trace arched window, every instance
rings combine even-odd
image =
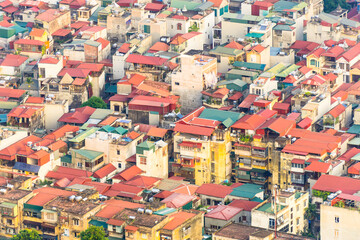
[[[177,25],[177,30],[182,30],[182,25],[183,24],[179,23]]]
[[[317,65],[317,61],[315,59],[311,59],[310,61],[310,65],[315,66]]]

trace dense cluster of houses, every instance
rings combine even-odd
[[[349,1],[346,8],[339,7],[325,14],[323,0],[162,0],[91,0],[0,0],[0,236],[10,238],[24,229],[35,229],[44,240],[79,239],[80,233],[92,226],[102,227],[109,240],[126,239],[180,240],[185,239],[246,240],[299,239],[358,239],[360,215],[360,9],[356,1]]]

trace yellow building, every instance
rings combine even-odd
[[[325,49],[322,48],[318,48],[316,49],[310,53],[308,55],[306,58],[307,67],[311,68],[313,72],[319,73],[320,74],[322,73],[321,68],[324,64],[324,58],[320,55],[325,52]]]
[[[0,236],[11,237],[19,232],[22,228],[22,222],[24,217],[23,212],[24,203],[32,197],[33,193],[30,191],[17,189],[11,190],[5,188],[1,190],[2,192],[0,199],[0,207],[1,221],[0,219],[1,225]]]
[[[249,50],[246,54],[246,62],[262,64],[264,64],[267,66],[264,68],[268,68],[270,63],[270,48],[269,46],[265,47],[259,44],[249,49]]]
[[[230,132],[229,127],[240,118],[243,117],[241,113],[230,112],[213,109],[208,109],[201,107],[196,110],[185,117],[175,125],[174,133],[174,156],[175,162],[172,167],[172,169],[176,176],[180,176],[184,177],[197,185],[201,185],[204,183],[220,183],[226,180],[230,180],[231,174],[231,163],[230,159],[231,143]]]
[[[288,233],[296,234],[304,230],[307,221],[304,216],[309,200],[309,193],[302,191],[285,190],[278,193],[276,199],[276,205],[269,201],[265,201],[254,208],[251,212],[251,225],[255,227],[259,227],[271,230],[274,230],[276,225],[277,230]]]
[[[42,212],[43,221],[42,226],[43,232],[49,234],[50,232],[52,236],[56,236],[60,239],[68,240],[73,239],[78,239],[81,232],[85,230],[89,227],[89,223],[91,216],[95,215],[100,209],[101,205],[90,200],[85,197],[77,196],[73,195],[69,197],[58,197],[44,205]]]
[[[170,220],[160,231],[160,240],[167,240],[165,239],[178,240],[188,239],[195,240],[201,240],[202,238],[203,216],[203,212],[196,212],[194,211],[190,212],[180,211],[169,216]]]
[[[49,34],[48,33],[45,29],[33,28],[31,32],[29,34],[30,39],[32,40],[36,40],[44,42],[48,41]]]

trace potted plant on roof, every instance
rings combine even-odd
[[[27,77],[25,82],[26,82],[27,85],[28,83],[28,88],[32,87],[31,86],[32,83],[33,85],[33,79],[31,77]]]

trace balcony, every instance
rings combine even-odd
[[[294,184],[299,184],[304,185],[305,183],[304,179],[293,179],[292,177],[291,182]]]

